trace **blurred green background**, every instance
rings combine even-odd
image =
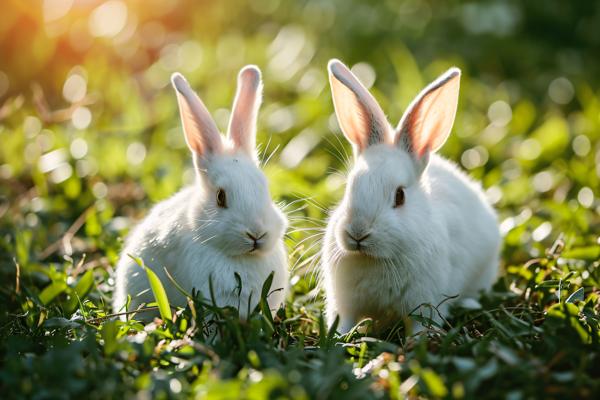
[[[452,135],[440,152],[484,184],[487,195],[498,211],[505,240],[501,263],[506,271],[516,273],[531,258],[542,257],[559,236],[583,270],[573,279],[589,293],[597,293],[600,219],[600,1],[465,1],[251,0],[247,1],[137,0],[3,0],[0,21],[0,277],[11,284],[0,287],[2,319],[1,334],[12,334],[23,320],[32,329],[50,315],[72,316],[77,304],[63,298],[83,271],[93,271],[96,286],[89,296],[99,308],[110,303],[113,282],[110,277],[127,231],[157,202],[168,197],[193,179],[192,165],[180,127],[175,95],[168,82],[172,72],[182,71],[204,101],[222,130],[226,130],[238,70],[246,64],[257,64],[263,72],[265,91],[258,124],[261,153],[274,198],[287,206],[292,226],[287,238],[293,270],[294,299],[310,298],[302,312],[318,314],[320,297],[313,287],[320,231],[329,210],[341,197],[351,150],[338,129],[328,87],[326,64],[330,58],[340,58],[370,88],[394,125],[414,96],[430,81],[453,64],[463,69],[459,109]],[[572,264],[557,262],[559,267],[536,273],[541,280]],[[46,295],[43,306],[33,301],[44,287]],[[54,301],[60,304],[60,312],[48,311]],[[513,289],[519,285],[517,277],[506,284]]]
[[[0,21],[0,157],[1,201],[0,214],[14,228],[34,228],[35,235],[56,239],[91,204],[104,210],[104,218],[120,217],[102,228],[122,232],[153,203],[166,197],[192,179],[191,165],[179,125],[174,94],[168,83],[171,72],[184,72],[212,112],[220,128],[225,129],[234,92],[236,72],[245,64],[255,63],[264,71],[265,93],[259,120],[259,140],[264,156],[276,151],[266,169],[275,199],[288,202],[307,196],[326,209],[340,198],[344,180],[336,171],[346,169],[343,162],[349,151],[334,118],[325,69],[327,60],[335,56],[345,61],[373,92],[395,124],[410,101],[427,82],[453,64],[464,70],[458,115],[453,134],[441,152],[482,181],[502,216],[504,234],[518,229],[506,246],[543,241],[551,242],[558,233],[552,230],[558,217],[569,221],[563,230],[582,231],[598,212],[600,110],[598,86],[600,59],[600,2],[534,2],[504,1],[467,2],[451,1],[302,1],[254,0],[245,2],[156,0],[140,1],[47,0],[35,2],[6,1]],[[532,233],[517,228],[530,218],[537,219]],[[324,213],[312,205],[302,212],[320,219]],[[33,250],[42,251],[47,242],[32,239]]]

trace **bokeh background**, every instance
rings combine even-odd
[[[227,127],[238,69],[251,62],[262,68],[265,90],[258,125],[262,158],[274,198],[286,205],[293,226],[288,235],[295,298],[310,298],[306,309],[320,310],[320,298],[315,282],[319,233],[329,210],[341,197],[350,149],[340,132],[333,111],[326,73],[327,60],[334,57],[344,60],[374,94],[394,125],[410,101],[426,84],[453,64],[463,69],[459,110],[453,132],[441,153],[461,165],[473,178],[481,180],[491,202],[497,208],[505,241],[502,258],[503,269],[515,272],[526,260],[543,255],[558,237],[583,260],[598,260],[600,224],[600,1],[491,1],[225,0],[2,0],[0,15],[0,268],[3,282],[15,282],[15,264],[20,265],[24,283],[36,294],[45,287],[45,307],[59,302],[68,319],[77,304],[63,298],[83,271],[93,271],[96,286],[89,296],[98,307],[109,304],[112,290],[111,274],[127,231],[155,204],[194,179],[191,162],[181,131],[175,96],[168,79],[175,70],[183,73],[198,92],[222,130]],[[17,315],[40,327],[45,308],[14,296],[15,286],[0,287],[8,311],[2,317]],[[590,278],[590,272],[583,271],[578,283]]]
[[[346,398],[350,390],[359,399],[386,392],[439,397],[486,396],[592,398],[598,389],[596,332],[589,327],[598,320],[600,241],[600,1],[505,1],[211,0],[2,0],[0,7],[0,359],[0,391],[35,398],[140,396],[175,397],[186,393],[240,396],[242,385],[267,392],[284,381],[289,394]],[[328,86],[326,64],[333,57],[343,60],[373,92],[394,125],[417,92],[453,64],[463,70],[458,114],[452,135],[440,152],[482,182],[489,200],[497,208],[504,238],[502,266],[507,275],[499,281],[486,313],[463,315],[467,329],[444,336],[445,345],[423,338],[415,349],[349,341],[342,349],[319,322],[322,297],[317,287],[319,238],[328,210],[341,198],[351,150],[338,129]],[[163,339],[179,332],[171,325],[147,334],[139,324],[123,325],[99,318],[111,312],[112,273],[126,234],[151,206],[194,180],[169,77],[175,71],[183,72],[200,95],[223,131],[227,127],[238,69],[251,62],[262,68],[266,91],[258,122],[261,154],[274,198],[285,206],[292,224],[286,239],[291,256],[293,293],[286,307],[291,327],[265,339],[262,325],[243,326],[248,355],[233,341],[211,348],[222,360],[217,361],[201,347],[174,355]],[[579,298],[579,321],[561,308],[568,293],[573,303]],[[251,375],[259,368],[273,368],[262,375]],[[412,384],[398,390],[399,378]],[[188,358],[193,366],[179,369]],[[240,327],[235,317],[227,323]]]
[[[521,252],[520,242],[553,240],[556,213],[571,220],[570,230],[586,229],[587,214],[598,214],[597,188],[600,174],[599,129],[600,3],[594,2],[447,1],[281,1],[277,0],[225,1],[155,0],[138,1],[50,0],[27,2],[5,1],[0,22],[0,150],[1,215],[17,227],[35,228],[35,234],[57,239],[83,211],[94,204],[102,210],[99,235],[107,235],[107,229],[122,232],[154,202],[161,200],[192,180],[191,165],[179,125],[174,94],[168,83],[171,72],[182,71],[201,95],[223,131],[228,121],[237,71],[248,62],[256,64],[264,71],[265,93],[259,120],[259,140],[264,158],[274,153],[266,168],[275,199],[289,202],[307,196],[326,209],[339,199],[344,182],[341,172],[349,151],[333,115],[325,67],[328,58],[339,57],[370,87],[394,124],[412,98],[427,83],[452,64],[464,69],[459,112],[452,137],[441,152],[483,181],[490,198],[504,216],[504,233],[517,232],[506,244]],[[322,209],[310,206],[302,212],[310,218],[323,218]],[[516,229],[530,218],[537,219],[532,232]],[[43,241],[33,240],[31,245],[42,251]],[[539,207],[546,200],[562,207]]]

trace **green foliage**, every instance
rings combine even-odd
[[[155,298],[156,303],[158,307],[161,318],[165,320],[172,320],[172,315],[170,305],[167,294],[160,280],[156,274],[149,268],[145,266],[144,261],[140,258],[131,256],[134,261],[144,270],[146,274],[153,294]]]
[[[12,1],[3,7],[0,31],[0,390],[3,398],[295,398],[512,398],[597,398],[600,393],[600,215],[600,107],[598,47],[600,6],[597,2],[468,2],[327,0],[288,2],[269,0],[203,2],[152,0],[126,3],[129,15],[121,32],[112,37],[91,34],[110,25],[90,23],[96,2],[79,2],[63,17]],[[457,65],[463,69],[459,110],[453,133],[441,152],[481,182],[499,214],[504,240],[502,255],[503,274],[492,291],[477,301],[458,304],[445,324],[415,336],[406,335],[404,323],[373,338],[368,319],[347,336],[327,328],[322,315],[323,298],[318,286],[318,249],[327,213],[341,197],[351,152],[333,118],[325,65],[332,56],[346,61],[367,82],[394,124],[419,89],[447,67]],[[193,178],[191,162],[179,124],[175,96],[167,81],[173,71],[182,70],[225,131],[238,69],[249,62],[259,65],[264,72],[265,92],[258,125],[261,155],[274,199],[281,201],[292,225],[286,236],[292,270],[291,293],[285,305],[272,316],[266,301],[271,282],[265,282],[261,300],[245,322],[234,308],[218,308],[199,293],[190,293],[186,309],[171,310],[157,280],[152,285],[162,317],[145,326],[137,321],[115,319],[111,307],[114,268],[129,229],[158,201],[165,199]]]

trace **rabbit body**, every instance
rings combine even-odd
[[[280,240],[269,253],[247,257],[242,256],[232,257],[226,256],[221,250],[203,242],[209,238],[202,234],[202,204],[198,187],[192,185],[182,190],[169,199],[160,203],[153,208],[148,216],[136,227],[128,239],[117,268],[117,285],[114,298],[115,310],[121,310],[127,301],[128,293],[131,297],[128,310],[134,310],[143,303],[150,303],[155,301],[145,272],[129,255],[140,257],[157,275],[161,281],[172,305],[186,306],[186,298],[175,286],[167,276],[164,270],[166,268],[175,281],[190,294],[193,288],[201,292],[206,299],[210,301],[209,282],[211,278],[217,306],[232,306],[239,309],[241,318],[247,318],[247,312],[255,306],[260,298],[262,286],[270,273],[275,272],[268,301],[272,309],[277,308],[285,299],[288,278],[286,250]],[[159,314],[155,313],[140,313],[138,318],[144,321]],[[239,274],[242,284],[240,292],[235,274]]]
[[[374,258],[368,254],[342,253],[335,233],[346,221],[348,207],[344,204],[334,212],[326,232],[324,250],[324,280],[327,297],[327,315],[330,325],[339,314],[341,332],[348,332],[361,318],[370,317],[376,319],[378,326],[390,326],[418,309],[421,304],[439,305],[439,311],[444,315],[451,301],[443,301],[450,296],[476,296],[480,290],[490,289],[498,274],[498,252],[500,240],[495,213],[485,200],[479,185],[469,179],[449,161],[434,154],[412,193],[406,193],[417,203],[412,210],[406,204],[405,214],[411,213],[410,217],[397,219],[384,215],[379,215],[369,239],[375,240],[384,253],[383,258]],[[399,174],[395,171],[410,171],[412,165],[396,150],[373,147],[364,152],[365,164],[385,165],[385,169],[390,175]],[[376,194],[365,192],[364,198],[354,200],[372,204],[368,197]],[[439,320],[438,314],[424,310],[424,316]],[[399,180],[403,177],[389,176],[390,181]],[[372,218],[367,210],[364,218]],[[384,172],[376,168],[375,174]]]
[[[350,70],[336,59],[329,63],[330,80],[336,113],[343,133],[353,145],[355,157],[354,166],[349,174],[344,198],[329,220],[323,247],[323,271],[328,322],[331,326],[339,316],[339,329],[346,333],[363,318],[373,318],[377,328],[386,328],[411,315],[420,314],[439,322],[447,312],[449,304],[458,298],[470,297],[490,288],[497,276],[499,267],[498,254],[501,241],[496,214],[486,200],[480,185],[472,181],[451,162],[434,153],[450,134],[457,106],[460,71],[453,68],[424,90],[409,107],[397,128],[392,128],[376,101]]]
[[[255,126],[261,91],[260,71],[252,65],[241,70],[238,79],[238,90],[234,104],[227,138],[222,137],[204,105],[181,75],[174,74],[172,81],[177,92],[186,141],[192,153],[196,174],[196,183],[155,206],[150,213],[134,230],[128,239],[117,267],[115,292],[113,306],[115,312],[124,312],[130,296],[128,311],[135,311],[141,304],[153,302],[154,298],[146,273],[130,256],[140,257],[156,274],[161,281],[172,305],[186,306],[186,298],[168,277],[164,269],[189,294],[196,288],[208,302],[212,300],[209,285],[212,280],[214,300],[218,306],[232,306],[238,308],[242,319],[259,302],[263,285],[270,274],[275,273],[268,300],[271,309],[276,309],[283,301],[286,295],[288,278],[287,257],[283,241],[287,220],[271,199],[266,178],[258,166],[255,149]],[[138,313],[136,319],[147,321],[159,313]]]

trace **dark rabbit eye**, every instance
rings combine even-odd
[[[222,208],[227,208],[226,195],[225,190],[220,188],[219,188],[216,195],[217,205]]]
[[[394,209],[403,205],[405,201],[405,195],[404,190],[402,187],[398,187],[395,194],[395,198]]]

